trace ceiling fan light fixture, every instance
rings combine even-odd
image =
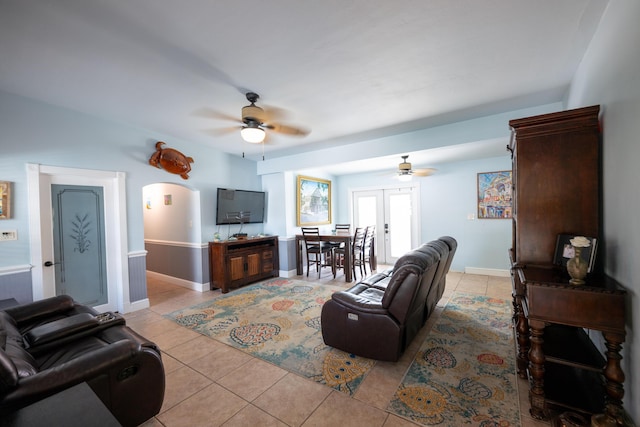
[[[398,174],[398,179],[403,182],[410,181],[412,180],[412,176],[411,173],[407,172],[403,172]]]
[[[256,124],[249,124],[241,129],[241,135],[243,139],[247,142],[252,143],[260,143],[264,141],[265,137],[265,131]]]

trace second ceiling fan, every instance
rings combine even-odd
[[[398,166],[397,174],[397,178],[401,180],[410,180],[412,176],[424,177],[432,175],[436,170],[432,168],[412,169],[411,163],[407,161],[408,155],[401,156],[403,160]]]

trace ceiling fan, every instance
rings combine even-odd
[[[305,129],[281,124],[271,121],[271,116],[276,115],[254,104],[259,100],[259,94],[252,92],[247,92],[246,97],[250,104],[242,108],[241,123],[240,133],[244,140],[251,143],[263,143],[266,136],[266,130],[290,136],[295,136],[302,137],[307,135],[309,131]]]
[[[399,180],[406,181],[410,180],[412,176],[416,176],[423,177],[432,175],[436,170],[432,168],[416,169],[412,169],[411,163],[407,161],[408,155],[404,155],[400,157],[404,160],[398,165],[397,176]]]

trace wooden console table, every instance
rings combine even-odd
[[[270,236],[228,241],[214,242],[209,242],[211,288],[221,288],[222,293],[227,293],[230,289],[242,286],[266,278],[279,276],[279,259],[278,240],[277,236]]]
[[[564,270],[550,266],[515,266],[512,270],[513,278],[514,314],[518,347],[518,369],[520,377],[528,374],[530,381],[530,399],[532,416],[538,419],[549,419],[554,410],[571,410],[590,415],[603,413],[597,416],[613,424],[622,418],[622,406],[624,374],[620,362],[621,358],[620,351],[625,339],[625,304],[626,292],[614,281],[608,277],[591,278],[586,285],[576,286],[568,284],[569,278]],[[587,335],[585,329],[601,331],[605,340],[606,350],[604,358]]]

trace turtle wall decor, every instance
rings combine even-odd
[[[193,158],[186,156],[178,150],[170,148],[162,148],[167,143],[160,141],[155,144],[156,152],[152,154],[149,160],[149,164],[158,168],[162,168],[168,172],[180,175],[184,180],[189,178],[188,174],[191,170],[191,165],[189,164],[194,162]]]

